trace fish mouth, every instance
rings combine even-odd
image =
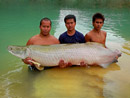
[[[13,49],[13,46],[8,46],[7,48],[10,53],[12,53]]]

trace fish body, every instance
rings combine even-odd
[[[118,51],[113,51],[107,48],[103,48],[105,47],[101,44],[92,42],[87,42],[89,43],[75,44],[66,44],[48,45],[39,45],[21,46],[8,46],[8,51],[12,54],[22,59],[26,59],[24,58],[29,57],[33,59],[37,62],[41,64],[41,66],[57,66],[60,60],[64,60],[66,62],[70,62],[74,65],[79,65],[81,61],[83,61],[87,64],[89,65],[96,64],[101,66],[105,68],[110,64],[116,62],[117,62],[116,56],[117,57],[121,56],[121,53]]]

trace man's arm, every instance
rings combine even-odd
[[[33,63],[28,60],[35,61],[29,57],[26,58],[21,60],[26,64],[28,64],[32,66],[35,65]]]
[[[33,40],[31,39],[30,38],[26,44],[26,46],[29,45],[33,45]]]
[[[106,45],[106,40],[107,34],[108,33],[104,32],[105,40],[104,38],[104,43],[103,43],[105,47],[106,48],[107,48]]]
[[[63,36],[61,35],[60,34],[59,39],[60,44],[64,43],[63,40]]]
[[[91,40],[90,36],[87,34],[85,36],[85,40],[86,42],[90,42]]]
[[[30,64],[28,65],[34,66],[34,64],[28,60],[34,61],[32,58],[28,57],[24,59],[21,60],[26,64]],[[26,44],[26,46],[29,45],[33,45],[33,40],[31,39],[30,38]]]

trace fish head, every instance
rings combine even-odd
[[[26,54],[27,47],[23,46],[8,46],[8,50],[11,54],[20,58],[25,59],[27,56],[27,52]]]

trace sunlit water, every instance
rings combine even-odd
[[[130,72],[130,25],[130,0],[93,0],[89,1],[85,0],[19,0],[19,2],[16,0],[0,0],[0,56],[0,98],[130,98],[130,76],[129,78]],[[49,17],[53,22],[52,27],[51,34],[57,37],[66,30],[63,20],[66,14],[74,14],[77,18],[76,29],[81,32],[85,35],[88,32],[93,28],[91,23],[92,19],[91,20],[92,15],[97,12],[103,13],[106,19],[104,25],[102,29],[107,31],[107,40],[106,45],[111,49],[117,49],[122,52],[122,56],[119,58],[118,63],[111,64],[108,68],[104,69],[99,67],[89,67],[91,68],[75,67],[77,66],[62,69],[58,68],[59,67],[47,69],[41,72],[28,70],[28,67],[18,58],[8,53],[7,48],[8,45],[25,45],[27,41],[30,37],[39,33],[39,23],[41,18],[45,17]]]

